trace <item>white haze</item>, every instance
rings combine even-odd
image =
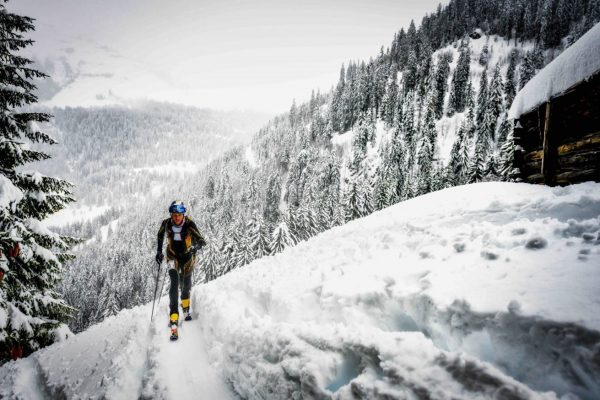
[[[61,84],[71,84],[64,93],[56,98],[56,105],[93,105],[97,97],[109,102],[119,98],[146,98],[220,109],[242,109],[278,112],[288,109],[293,99],[303,101],[309,98],[312,89],[328,90],[337,80],[341,64],[351,59],[367,59],[378,54],[380,47],[389,45],[395,32],[407,27],[413,18],[418,25],[425,13],[434,11],[439,0],[314,1],[268,0],[251,1],[201,1],[181,0],[176,2],[129,0],[124,1],[20,0],[8,3],[8,10],[36,18],[35,45],[29,50],[39,61],[62,58],[76,72],[74,82],[63,79],[61,71],[52,71],[53,78]]]

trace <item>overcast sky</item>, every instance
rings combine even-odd
[[[303,101],[310,97],[311,88],[327,91],[336,82],[341,64],[349,60],[365,59],[377,55],[381,46],[389,46],[395,32],[408,25],[412,18],[418,24],[425,14],[434,12],[440,0],[309,0],[255,0],[251,1],[207,0],[13,0],[8,3],[8,9],[37,18],[38,34],[34,37],[38,42],[32,51],[49,54],[69,37],[78,37],[110,48],[124,56],[142,62],[175,89],[164,99],[205,107],[224,109],[252,109],[271,112],[280,112],[288,109],[293,99]]]

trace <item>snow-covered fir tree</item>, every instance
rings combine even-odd
[[[285,248],[293,245],[295,241],[289,231],[288,226],[285,221],[283,221],[277,225],[273,231],[271,240],[270,245],[271,250],[271,254],[275,254],[280,252],[284,250]]]
[[[26,169],[29,163],[50,158],[45,152],[36,150],[31,144],[55,144],[54,140],[40,130],[42,124],[49,121],[51,116],[45,113],[31,112],[27,107],[37,102],[33,80],[44,78],[44,74],[32,68],[30,60],[21,56],[19,52],[33,43],[25,35],[34,28],[33,19],[8,12],[4,4],[0,4],[0,106],[1,110],[0,125],[0,347],[0,362],[28,354],[59,339],[65,323],[76,310],[68,306],[54,289],[61,277],[62,263],[70,258],[65,252],[75,243],[75,239],[54,233],[43,226],[40,221],[63,208],[72,200],[70,183]]]
[[[467,83],[469,78],[470,66],[470,51],[468,47],[467,41],[464,41],[461,50],[457,66],[454,71],[450,92],[450,96],[448,108],[448,115],[452,115],[456,112],[462,112],[466,105],[465,98]]]

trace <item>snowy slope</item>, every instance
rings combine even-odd
[[[470,79],[475,93],[479,93],[481,78],[485,67],[478,62],[484,46],[488,45],[489,56],[487,69],[488,79],[490,79],[496,65],[500,65],[501,76],[505,77],[512,51],[517,50],[522,54],[533,49],[535,44],[531,41],[515,42],[497,35],[487,35],[483,34],[479,39],[472,39],[467,43],[470,51]],[[438,159],[445,163],[449,161],[452,147],[456,139],[457,132],[466,117],[465,113],[456,113],[449,117],[446,115],[447,109],[445,109],[443,117],[435,122],[438,133]],[[458,41],[434,52],[432,58],[436,61],[442,53],[451,54],[453,60],[450,64],[450,71],[447,83],[449,89],[451,87],[452,77],[457,65],[460,54]],[[447,106],[450,94],[448,90],[444,104]]]
[[[211,283],[193,288],[192,304],[195,321],[183,325],[180,343],[168,343],[166,323],[166,298],[162,299],[154,324],[149,324],[150,305],[124,312],[68,340],[0,368],[0,397],[37,398],[63,396],[70,398],[198,398],[200,392],[213,400],[238,395],[244,398],[554,398],[568,394],[590,399],[600,397],[600,318],[597,311],[600,300],[600,184],[588,183],[562,188],[505,183],[484,183],[443,190],[407,201],[326,232],[277,255],[260,259]]]

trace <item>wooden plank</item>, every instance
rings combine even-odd
[[[558,147],[558,156],[572,152],[588,148],[600,147],[600,131],[592,134],[587,135],[580,140],[564,144]]]
[[[544,183],[550,186],[554,186],[554,178],[556,154],[556,148],[553,144],[551,129],[551,102],[547,101],[546,106],[544,121],[543,144],[542,173],[544,177]]]
[[[572,153],[559,157],[557,171],[557,174],[566,169],[588,169],[595,168],[600,170],[600,148],[586,151],[581,151]]]
[[[536,184],[540,184],[544,183],[544,176],[540,173],[535,173],[537,174],[528,175],[525,179],[526,182]]]
[[[543,151],[541,150],[537,150],[539,151],[533,151],[524,155],[524,158],[523,158],[525,162],[534,161],[541,161],[543,157]]]
[[[557,155],[560,157],[575,152],[583,151],[589,149],[600,148],[600,131],[586,136],[580,140],[575,142],[571,142],[557,147]],[[524,154],[523,159],[525,162],[543,160],[543,150],[537,150]]]
[[[561,173],[556,176],[556,183],[561,185],[565,185],[577,183],[591,180],[596,181],[600,181],[600,171],[597,169],[588,169],[584,170],[580,170],[572,171]]]

